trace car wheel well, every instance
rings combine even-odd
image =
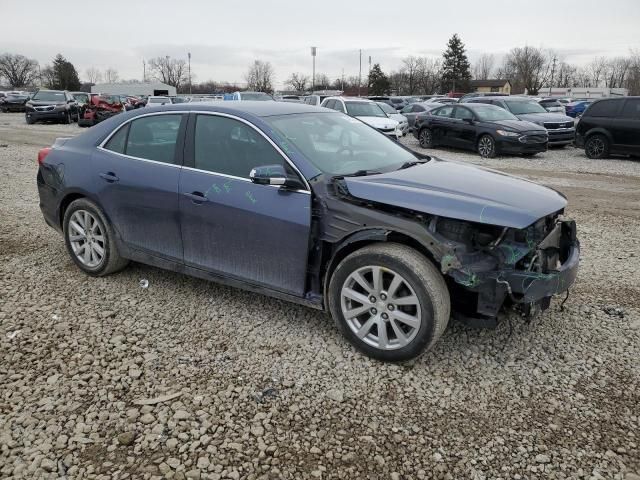
[[[63,198],[60,205],[58,219],[60,227],[63,227],[63,222],[66,210],[71,203],[76,200],[82,198],[86,196],[78,193],[72,193]]]
[[[420,242],[408,235],[398,232],[392,231],[388,231],[383,234],[372,234],[368,237],[363,238],[352,241],[347,240],[338,245],[336,250],[332,255],[328,257],[323,269],[323,282],[322,286],[325,309],[328,309],[327,297],[328,291],[327,291],[330,280],[333,273],[342,260],[352,253],[362,248],[372,244],[386,242],[402,244],[410,247],[423,255],[433,264],[439,269],[441,264],[435,259],[433,254]],[[332,244],[327,244],[326,248],[330,251],[337,247]]]

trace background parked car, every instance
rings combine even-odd
[[[433,97],[425,101],[425,103],[429,103],[446,104],[458,103],[458,99],[454,98],[446,97]]]
[[[557,113],[561,114],[566,115],[565,106],[558,99],[550,98],[543,98],[537,101],[545,110],[551,113]]]
[[[549,145],[562,146],[573,143],[575,135],[575,129],[573,119],[565,115],[547,112],[539,103],[528,97],[508,96],[510,97],[479,97],[470,99],[467,103],[482,103],[494,105],[505,109],[517,117],[518,119],[528,121],[544,127],[547,131],[549,138]]]
[[[170,98],[166,96],[149,96],[147,100],[146,105],[148,107],[165,105],[169,105],[172,104],[171,98]]]
[[[590,105],[579,120],[576,131],[576,146],[585,148],[586,155],[590,158],[605,158],[612,154],[624,154],[640,156],[640,97],[624,97],[598,100]]]
[[[429,115],[419,117],[414,128],[413,132],[423,148],[433,148],[440,145],[475,150],[482,156],[491,158],[500,153],[510,153],[530,156],[547,150],[548,137],[545,128],[530,122],[521,120],[503,108],[491,105],[479,103],[468,103],[463,105],[445,105],[431,111]]]
[[[30,97],[26,93],[20,92],[9,92],[4,96],[0,98],[0,111],[5,112],[24,112],[26,103]]]
[[[578,101],[570,102],[565,105],[565,111],[567,115],[573,118],[579,118],[583,114],[586,109],[593,101],[591,100],[580,100]]]
[[[406,135],[409,130],[408,125],[408,121],[407,117],[398,112],[397,110],[388,104],[383,102],[376,102],[380,107],[387,115],[390,118],[398,122],[399,126],[397,127],[401,130],[402,136]]]
[[[507,96],[510,95],[505,93],[491,92],[472,92],[463,95],[459,98],[458,103],[464,103],[474,98],[481,97]]]
[[[325,99],[332,95],[323,95],[313,94],[307,96],[303,98],[303,103],[310,105],[316,106],[320,106],[324,100]]]
[[[405,106],[401,111],[402,115],[403,115],[407,118],[409,131],[413,131],[416,119],[419,115],[424,114],[442,105],[441,104],[432,102],[423,102],[421,103],[415,103]]]
[[[393,96],[371,96],[367,98],[376,102],[380,101],[388,104],[394,108],[399,111],[403,108],[409,103],[405,97]]]
[[[110,117],[125,111],[124,105],[122,104],[120,96],[116,95],[103,95],[91,94],[88,103],[80,107],[80,117],[77,124],[81,127],[91,127]]]
[[[400,137],[402,134],[399,128],[399,123],[387,116],[387,115],[376,102],[360,97],[328,97],[322,102],[322,107],[333,109],[359,119],[384,134],[391,137],[396,138]]]
[[[26,102],[25,109],[25,118],[27,124],[32,124],[38,121],[54,121],[68,124],[79,119],[79,108],[78,104],[73,97],[70,92],[62,90],[44,90],[42,89],[35,92],[33,96]]]
[[[224,99],[225,100],[248,101],[246,100],[255,101],[273,101],[274,99],[272,96],[266,93],[262,92],[242,91],[243,92],[238,91],[231,94],[225,94]]]

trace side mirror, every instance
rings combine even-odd
[[[70,104],[75,102],[75,100],[71,99],[66,102]]]
[[[265,166],[259,166],[252,169],[250,173],[250,178],[253,183],[263,185],[273,185],[297,189],[305,188],[297,178],[289,177],[282,165],[267,165]]]

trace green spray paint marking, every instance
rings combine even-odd
[[[257,201],[253,196],[251,192],[249,191],[247,191],[245,195],[252,203],[253,204],[255,204]]]
[[[227,193],[229,193],[231,190],[231,181],[228,181],[224,183],[223,186]]]
[[[205,196],[207,196],[212,190],[216,192],[215,193],[219,194],[222,191],[218,185],[214,183],[205,193]]]
[[[461,271],[468,276],[465,280],[460,280],[457,282],[466,287],[472,288],[476,286],[480,283],[479,279],[476,273],[471,271],[467,268],[467,269]]]

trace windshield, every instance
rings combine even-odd
[[[265,93],[259,92],[247,93],[243,92],[242,94],[241,92],[241,99],[244,100],[265,101],[273,100],[272,97]]]
[[[77,101],[84,102],[84,103],[88,102],[89,98],[89,95],[87,94],[73,94],[74,99]]]
[[[390,114],[397,114],[397,113],[396,109],[387,104],[383,102],[376,102],[376,103],[385,113]]]
[[[473,108],[474,112],[481,121],[491,121],[514,120],[519,120],[515,116],[506,110],[502,108],[490,105],[484,105]]]
[[[387,116],[377,104],[372,102],[345,101],[347,112],[349,115],[358,117],[359,116],[382,117],[386,118]]]
[[[284,139],[292,144],[322,172],[332,175],[348,175],[363,170],[374,172],[394,171],[407,162],[415,162],[417,158],[392,140],[357,119],[334,113],[308,113],[302,114],[263,117]]]
[[[62,103],[66,101],[66,98],[64,92],[46,91],[38,91],[32,99],[38,101],[43,101],[60,102]]]
[[[173,97],[172,99],[172,103],[176,104],[185,103],[188,101],[185,98],[181,97]]]
[[[534,101],[512,101],[506,100],[505,102],[510,111],[515,115],[535,113],[546,113],[546,111],[541,105]]]

